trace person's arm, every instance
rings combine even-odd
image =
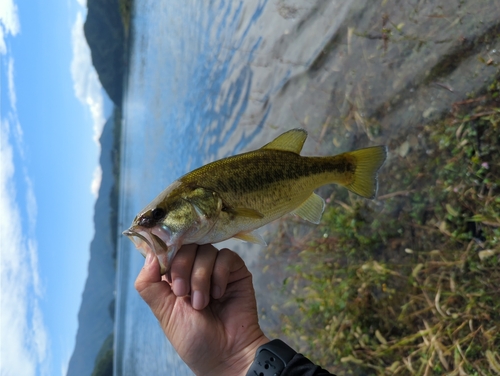
[[[148,254],[144,267],[139,274],[135,283],[135,287],[155,315],[167,337],[182,359],[196,375],[238,375],[245,376],[259,346],[269,341],[258,324],[257,309],[251,274],[240,257],[235,253],[227,249],[218,250],[210,245],[188,245],[181,248],[172,263],[170,274],[171,283],[160,276],[159,262],[153,254]]]
[[[157,318],[165,334],[182,359],[196,375],[239,376],[247,376],[259,347],[270,342],[259,327],[256,301],[252,281],[252,276],[241,258],[229,249],[218,250],[211,245],[185,245],[179,251],[172,263],[168,277],[161,277],[158,259],[151,252],[147,255],[145,264],[135,281],[135,287]],[[285,368],[282,375],[331,375],[327,373],[313,373],[321,370],[299,354],[292,359],[292,363]]]
[[[259,347],[255,356],[255,359],[246,375],[249,376],[268,376],[272,375],[289,376],[332,376],[332,374],[313,363],[302,355],[298,353],[284,342],[278,339],[275,339]]]

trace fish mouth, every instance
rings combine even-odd
[[[136,246],[141,245],[142,245],[141,242],[144,242],[152,251],[153,247],[150,241],[144,236],[140,233],[130,229],[128,229],[124,231],[123,230],[122,234],[125,235],[130,238],[130,239]],[[137,238],[139,239],[135,239],[135,237]]]
[[[146,257],[147,253],[150,251],[157,253],[155,248],[148,233],[144,231],[137,230],[133,228],[128,228],[130,229],[125,230],[122,234],[127,236],[133,243],[142,255]]]
[[[128,237],[143,256],[146,257],[148,252],[152,252],[157,256],[160,263],[161,270],[161,274],[165,274],[168,269],[168,263],[169,259],[168,256],[170,252],[168,243],[170,236],[170,232],[163,228],[164,227],[157,226],[147,229],[141,226],[136,225],[122,232],[122,234]]]

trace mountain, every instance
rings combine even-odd
[[[106,339],[113,333],[114,325],[114,314],[116,242],[116,226],[118,170],[118,153],[120,114],[120,110],[115,108],[114,113],[105,125],[100,139],[101,149],[100,163],[102,170],[102,180],[95,206],[94,218],[95,234],[90,246],[90,260],[88,266],[88,275],[82,296],[82,301],[78,316],[78,327],[75,348],[69,362],[67,376],[91,376],[97,356]]]
[[[87,0],[88,9],[87,18],[84,25],[84,33],[91,51],[92,61],[99,77],[101,83],[110,98],[116,106],[121,107],[123,92],[123,80],[126,64],[125,48],[126,44],[125,30],[120,11],[120,6],[118,0]]]

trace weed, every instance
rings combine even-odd
[[[380,173],[382,194],[374,202],[361,199],[341,191],[331,195],[320,226],[309,228],[307,235],[297,239],[283,221],[277,239],[270,248],[279,253],[295,243],[291,251],[302,250],[291,267],[283,289],[288,299],[286,306],[294,314],[284,315],[282,331],[293,345],[325,367],[334,367],[343,363],[367,373],[380,374],[489,374],[499,372],[500,352],[500,105],[499,98],[500,83],[494,82],[482,96],[453,104],[449,117],[415,130],[416,139],[411,146],[403,145],[407,136],[391,141],[392,156]]]

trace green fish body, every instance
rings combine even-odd
[[[162,275],[167,272],[172,259],[183,244],[201,244],[216,243],[230,238],[234,238],[265,245],[264,240],[254,230],[288,213],[293,213],[313,223],[319,223],[325,206],[324,200],[312,191],[325,184],[336,183],[363,197],[374,198],[377,191],[377,172],[385,161],[387,152],[385,146],[376,146],[328,157],[302,157],[300,152],[307,137],[307,132],[299,128],[284,133],[260,149],[219,160],[201,167],[181,177],[168,187],[137,215],[131,227],[123,233],[129,236],[144,256],[149,249],[159,257]]]

